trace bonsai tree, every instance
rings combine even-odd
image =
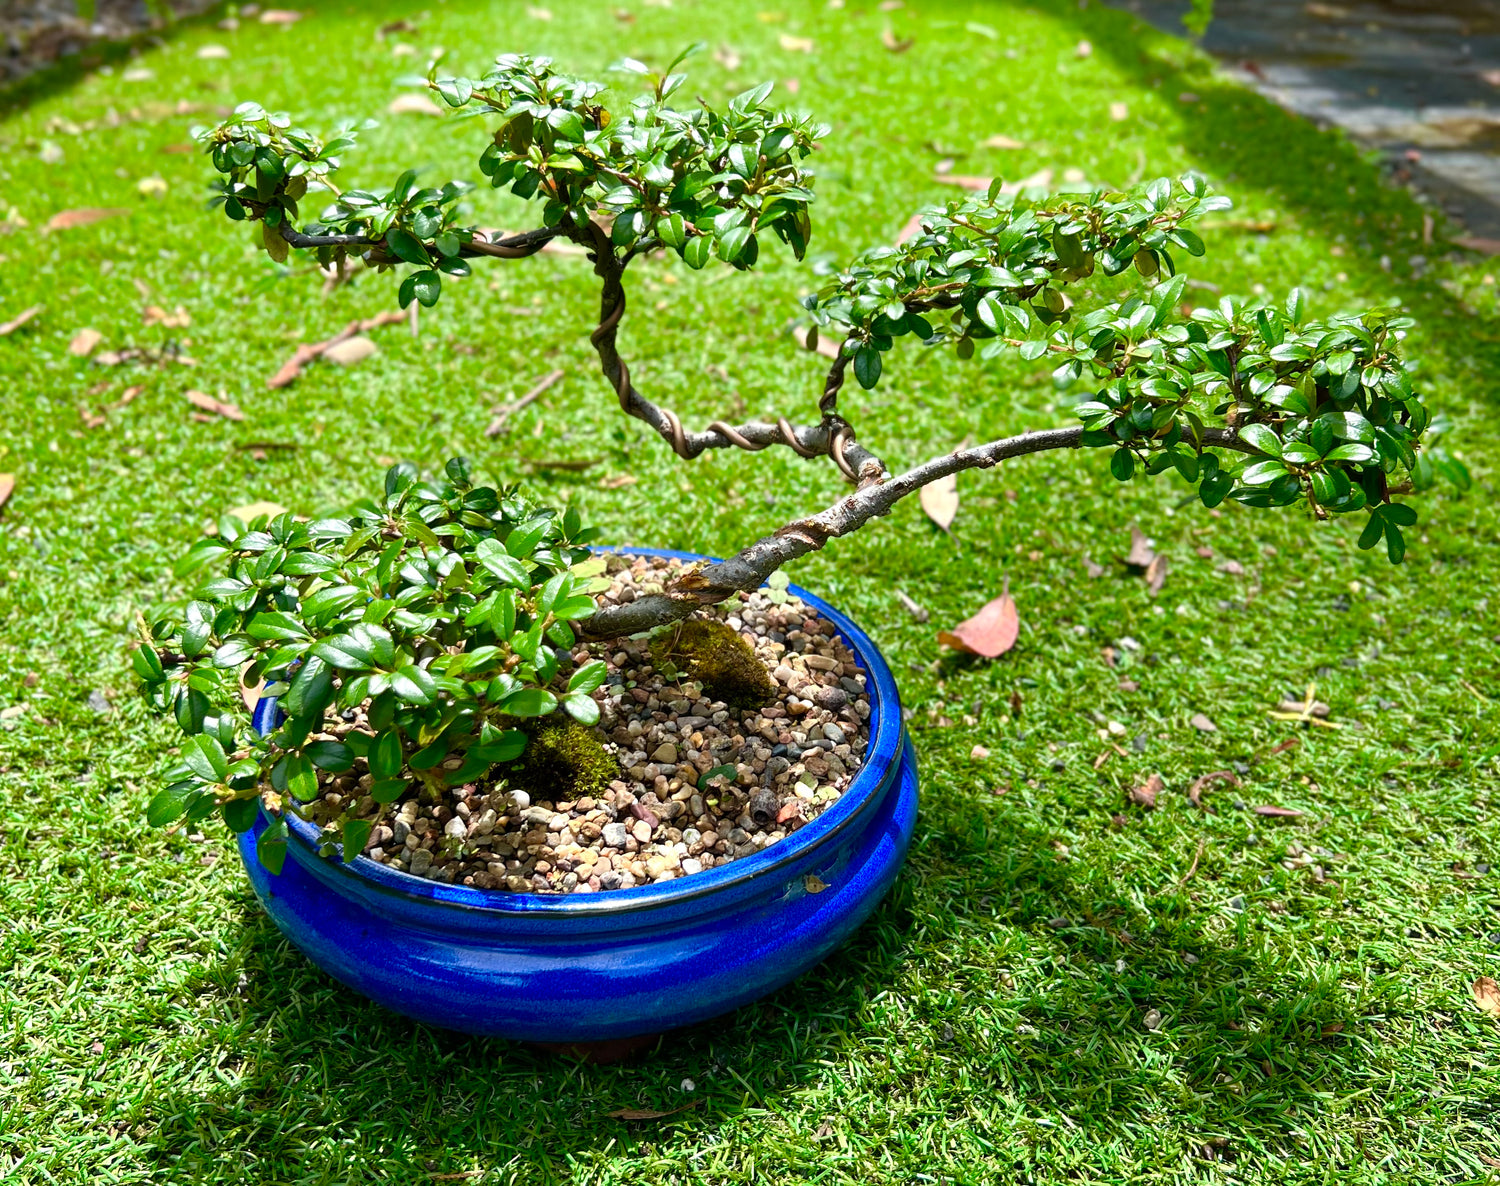
[[[931,481],[1047,449],[1102,449],[1117,480],[1174,472],[1211,508],[1228,498],[1256,508],[1301,507],[1316,520],[1362,515],[1361,548],[1383,544],[1398,564],[1417,512],[1394,497],[1430,487],[1440,475],[1465,486],[1463,465],[1422,441],[1432,422],[1398,349],[1408,321],[1385,309],[1322,320],[1306,317],[1302,294],[1185,311],[1179,257],[1204,254],[1192,221],[1229,204],[1197,176],[1156,180],[1124,192],[1009,195],[1000,187],[927,211],[909,240],[866,252],[803,301],[812,331],[840,340],[809,421],[713,422],[697,432],[637,389],[617,346],[631,263],[652,252],[673,252],[690,267],[752,268],[772,236],[803,258],[810,240],[814,177],[805,164],[827,127],[769,106],[770,82],[738,95],[722,110],[674,101],[685,75],[625,60],[647,89],[624,104],[605,104],[605,85],[561,75],[546,58],[506,54],[481,78],[426,76],[425,84],[458,116],[484,119],[487,136],[477,166],[488,182],[539,204],[538,228],[497,240],[462,222],[464,182],[424,188],[408,170],[385,192],[341,188],[334,178],[357,130],[344,124],[326,141],[251,102],[200,136],[219,175],[217,203],[278,261],[295,249],[400,273],[399,303],[430,306],[479,259],[521,259],[562,238],[586,249],[600,284],[599,322],[589,337],[621,411],[646,423],[685,461],[710,449],[783,447],[835,466],[852,488],[831,506],[792,520],[724,561],[690,569],[659,592],[595,611],[587,533],[576,517],[529,505],[516,490],[476,488],[463,461],[450,462],[444,479],[424,483],[410,467],[391,470],[382,500],[359,504],[347,517],[298,524],[289,514],[245,528],[230,519],[189,554],[184,570],[215,559],[228,565],[179,616],[148,624],[134,661],[149,696],[190,734],[182,763],[150,809],[157,822],[222,810],[232,827],[249,827],[260,791],[306,799],[317,792],[316,767],[337,771],[364,756],[378,802],[396,798],[414,781],[431,790],[519,756],[528,737],[514,722],[560,712],[591,724],[603,665],[574,665],[573,644],[654,630],[759,586],[786,564],[864,526]],[[962,448],[895,474],[839,408],[847,378],[872,389],[898,338],[985,359],[1006,351],[1053,363],[1061,380],[1090,387],[1073,424]],[[250,739],[232,676],[246,664],[290,714],[269,737]],[[369,702],[367,754],[316,736],[327,711],[351,712]],[[1127,279],[1120,299],[1067,297],[1098,275]],[[345,856],[360,851],[369,822],[344,822]],[[286,831],[274,825],[262,840],[263,857],[274,862]],[[305,221],[300,206],[315,193],[324,208]]]

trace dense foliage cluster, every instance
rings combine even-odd
[[[368,794],[379,804],[391,803],[415,787],[431,793],[478,778],[521,755],[528,739],[521,723],[559,711],[592,725],[600,713],[591,693],[605,681],[606,665],[595,660],[573,668],[574,624],[591,615],[604,560],[592,557],[576,510],[560,515],[531,505],[515,489],[474,486],[464,460],[454,459],[441,482],[422,482],[408,464],[390,469],[380,498],[362,500],[343,515],[300,523],[289,511],[245,524],[226,514],[215,535],[195,544],[178,567],[182,575],[211,565],[214,573],[185,605],[148,624],[132,660],[149,703],[174,717],[186,738],[181,757],[147,811],[151,822],[195,821],[219,811],[236,832],[252,826],[262,793],[276,806],[307,802],[319,793],[318,772],[360,768],[371,776]],[[253,729],[247,687],[278,698],[285,718],[264,737]],[[279,870],[287,835],[280,816],[259,837],[262,861]],[[320,736],[333,715],[363,708],[369,731],[350,730],[339,741]],[[341,825],[344,854],[351,861],[362,849],[372,821],[350,818]]]

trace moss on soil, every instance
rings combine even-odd
[[[652,642],[653,661],[659,666],[668,661],[702,684],[709,697],[737,709],[759,708],[773,701],[777,694],[777,686],[749,644],[726,622],[704,619],[691,619],[677,625]]]
[[[616,758],[605,750],[591,728],[571,720],[562,723],[550,721],[527,730],[530,738],[522,757],[504,770],[511,788],[528,791],[534,798],[553,802],[574,800],[584,796],[598,797],[622,772]]]

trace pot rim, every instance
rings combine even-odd
[[[431,904],[503,914],[548,915],[571,918],[612,916],[714,895],[744,882],[771,877],[856,823],[866,806],[885,786],[902,750],[903,726],[895,679],[873,640],[848,617],[802,587],[789,584],[788,591],[830,620],[866,675],[872,711],[868,721],[869,735],[862,765],[838,800],[808,825],[751,856],[662,883],[584,894],[569,893],[547,894],[488,889],[434,881],[391,868],[361,854],[352,862],[318,856],[320,828],[292,812],[284,812],[290,843],[330,873],[352,878],[380,891]],[[691,562],[714,558],[682,551],[621,545],[594,551],[627,555],[675,558]],[[254,727],[263,734],[276,727],[277,697],[261,697],[253,714]]]

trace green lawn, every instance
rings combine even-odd
[[[520,1183],[1473,1182],[1500,1167],[1500,1027],[1472,1003],[1470,983],[1500,968],[1500,830],[1494,805],[1499,642],[1494,453],[1500,307],[1483,262],[1424,243],[1422,211],[1360,152],[1223,80],[1192,49],[1096,4],[917,0],[895,12],[784,3],[780,15],[720,0],[552,2],[551,21],[512,5],[376,3],[323,5],[294,27],[188,25],[113,70],[43,76],[0,107],[0,205],[30,222],[0,238],[0,322],[39,302],[46,310],[0,343],[0,468],[18,481],[0,517],[0,711],[0,832],[0,1179],[19,1182]],[[860,618],[888,655],[913,718],[925,797],[912,859],[896,890],[848,949],[770,1000],[674,1036],[636,1063],[600,1069],[421,1027],[372,1009],[310,967],[258,911],[228,838],[148,832],[142,812],[170,734],[133,699],[125,656],[135,610],[183,592],[168,564],[221,510],[266,498],[309,513],[355,496],[395,457],[431,467],[462,451],[486,474],[579,506],[615,540],[724,552],[839,494],[835,470],[780,450],[679,461],[641,425],[621,417],[586,345],[597,304],[586,263],[558,254],[476,269],[421,324],[375,331],[382,353],[350,371],[316,363],[288,389],[264,386],[293,346],[395,305],[391,279],[370,274],[327,298],[305,271],[277,281],[242,229],[203,213],[206,161],[169,152],[200,119],[175,107],[261,100],[318,127],[350,114],[383,117],[345,172],[382,182],[409,162],[472,178],[482,125],[385,114],[397,78],[425,59],[392,56],[392,41],[455,48],[453,67],[475,69],[494,51],[544,51],[584,74],[625,53],[657,63],[697,38],[737,51],[737,69],[702,54],[688,89],[716,99],[774,77],[834,125],[821,156],[814,256],[833,260],[891,237],[920,205],[954,195],[931,179],[941,154],[962,174],[1066,172],[1113,184],[1195,168],[1235,199],[1193,275],[1230,293],[1306,283],[1315,313],[1393,299],[1419,319],[1409,346],[1477,481],[1469,497],[1426,497],[1402,567],[1353,547],[1357,524],[1313,525],[1297,512],[1204,511],[1171,480],[1118,486],[1101,454],[1046,455],[959,479],[963,503],[950,540],[905,502],[890,519],[797,565],[792,575]],[[696,425],[737,411],[812,416],[822,370],[786,334],[812,273],[776,249],[751,276],[643,264],[621,343],[639,385]],[[848,399],[861,439],[899,465],[972,441],[1069,420],[1038,363],[968,363],[907,347],[874,394]],[[943,658],[933,634],[993,597],[1007,576],[1024,618],[1020,645],[992,664]],[[67,352],[84,327],[114,350],[187,336],[197,367],[103,367]],[[495,442],[482,437],[492,408],[556,366],[567,376]],[[1158,598],[1118,564],[1137,522],[1173,566]],[[1340,730],[1277,723],[1266,711],[1315,680]],[[524,228],[529,212],[487,190],[475,194],[476,222]],[[130,212],[84,228],[38,233],[56,211],[92,205]],[[191,387],[240,405],[244,422],[192,420]],[[1166,782],[1156,812],[1128,806],[1127,791],[1158,771]],[[1212,785],[1196,810],[1187,785],[1240,762],[1243,786]],[[190,311],[189,330],[142,326],[145,305]],[[609,1119],[612,1109],[694,1107],[649,1124]],[[145,389],[92,428],[79,411]],[[900,608],[896,587],[932,610],[926,626]],[[421,27],[380,42],[376,27],[404,16]],[[880,42],[885,25],[916,44],[895,55]],[[997,133],[1025,142],[1019,151],[975,147]],[[1289,820],[1254,815],[1267,803],[1301,810]]]

